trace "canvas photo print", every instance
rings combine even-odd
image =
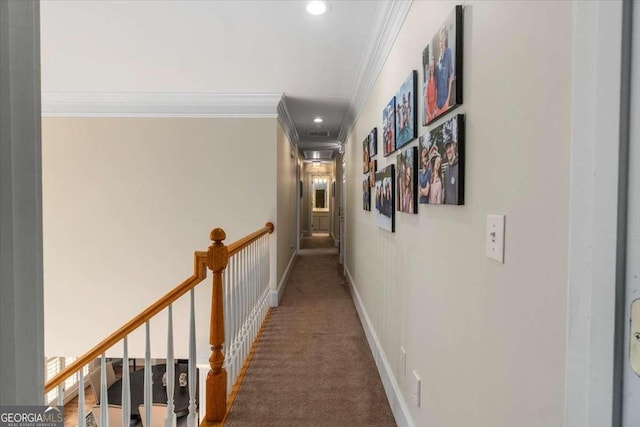
[[[397,190],[398,194],[397,201],[397,209],[399,212],[414,213],[418,213],[417,206],[417,147],[412,147],[401,152],[396,159]]]
[[[442,25],[432,39],[430,44],[423,49],[423,124],[427,125],[462,103],[463,35],[463,6],[457,6]]]
[[[437,204],[464,205],[464,115],[457,115],[430,131],[428,135],[420,137],[418,151],[419,164],[418,177],[418,198],[419,204]]]
[[[371,188],[375,188],[375,174],[377,170],[377,161],[375,160],[371,160],[369,164],[370,167],[369,172],[369,180],[370,186]]]
[[[368,137],[363,140],[362,146],[363,148],[363,172],[364,174],[368,173],[369,169],[369,163],[370,159],[369,150],[369,142]]]
[[[367,177],[363,182],[363,209],[366,211],[371,211],[371,192],[369,182],[369,178]]]
[[[417,95],[417,71],[413,70],[410,74],[400,88],[396,95],[396,150],[417,137],[417,111],[416,107]]]
[[[395,126],[395,116],[396,100],[394,96],[383,110],[383,115],[382,119],[383,125],[383,155],[386,156],[390,155],[395,149],[395,135],[396,131]]]
[[[376,224],[383,229],[391,232],[395,232],[395,212],[394,208],[395,192],[395,174],[394,165],[392,164],[376,173],[375,192],[375,214]]]
[[[373,129],[369,134],[369,157],[373,157],[377,155],[377,128],[373,128]]]

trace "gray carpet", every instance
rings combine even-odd
[[[334,248],[335,246],[334,239],[330,236],[311,236],[309,237],[305,237],[302,239],[301,246],[302,249],[308,249],[329,248]]]
[[[234,404],[225,424],[229,427],[238,426],[396,426],[346,282],[334,255],[297,257],[280,306],[273,310]]]

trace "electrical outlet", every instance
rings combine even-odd
[[[417,371],[415,369],[413,372],[412,396],[415,403],[417,407],[420,407],[421,395],[421,380],[419,375]]]
[[[406,352],[403,346],[401,346],[400,349],[400,372],[402,375],[402,377],[406,377]]]

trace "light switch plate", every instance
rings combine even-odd
[[[501,263],[504,263],[504,245],[505,223],[505,216],[497,214],[488,214],[487,218],[486,235],[486,256],[489,258]]]
[[[400,373],[401,371],[403,377],[406,377],[406,352],[403,346],[401,346],[400,349]]]
[[[413,385],[412,389],[413,399],[417,407],[420,407],[421,393],[421,380],[419,375],[417,371],[415,369],[413,372]]]

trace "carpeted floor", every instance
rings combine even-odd
[[[334,239],[330,236],[311,236],[309,237],[305,237],[302,239],[301,246],[302,249],[309,249],[330,248],[334,248],[335,246]]]
[[[280,306],[273,310],[226,423],[226,427],[249,426],[396,426],[395,422],[347,285],[338,264],[336,254],[297,257]]]

